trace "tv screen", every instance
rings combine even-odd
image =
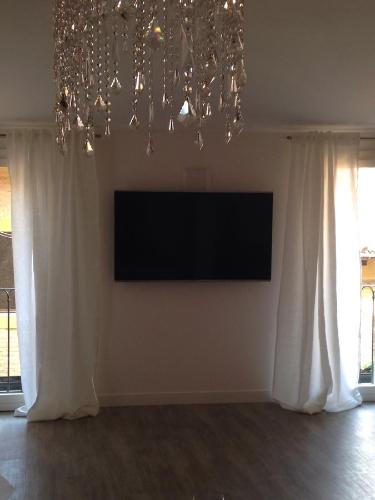
[[[115,191],[115,280],[120,281],[145,280],[271,280],[271,274],[273,193],[144,192],[124,191]]]

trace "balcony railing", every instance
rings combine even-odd
[[[16,313],[14,308],[15,298],[15,292],[14,288],[0,288],[0,377],[0,393],[22,392],[20,372],[19,356],[17,332],[16,319]]]
[[[371,284],[363,284],[361,292],[361,318],[360,341],[360,366],[359,383],[374,383],[374,345],[375,313],[375,285]]]

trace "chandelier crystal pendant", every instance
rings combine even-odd
[[[160,113],[164,116],[165,128],[173,135],[176,123],[195,127],[195,142],[201,150],[204,144],[202,127],[209,119],[220,114],[224,115],[225,142],[229,142],[235,134],[240,134],[245,126],[241,106],[241,94],[247,80],[244,62],[244,0],[55,0],[54,19],[54,68],[57,98],[56,104],[57,142],[63,154],[67,148],[67,137],[71,129],[83,130],[85,134],[85,152],[93,155],[95,131],[104,126],[104,135],[111,135],[111,111],[114,97],[121,93],[131,81],[131,110],[129,114],[129,127],[137,130],[142,124],[143,116],[142,107],[147,106],[145,123],[148,133],[146,151],[149,156],[154,152],[153,131],[155,114],[159,107],[157,92],[161,86]],[[122,51],[130,53],[131,67],[122,69],[120,63]],[[155,65],[161,66],[159,82],[154,76]],[[212,100],[217,99],[217,106]]]

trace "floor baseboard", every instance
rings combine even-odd
[[[101,407],[130,406],[138,406],[192,404],[212,404],[235,403],[244,403],[267,402],[272,401],[270,391],[257,391],[218,392],[172,393],[151,393],[115,394],[105,394],[99,395],[99,399]]]

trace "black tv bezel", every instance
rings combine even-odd
[[[274,193],[271,191],[192,191],[160,190],[114,190],[114,195],[113,199],[114,203],[114,221],[113,225],[114,231],[114,245],[113,254],[114,258],[113,265],[113,273],[115,282],[120,283],[149,283],[172,282],[192,282],[190,283],[203,282],[264,282],[268,283],[272,281],[273,257],[273,242],[274,208]],[[271,229],[270,248],[270,259],[269,274],[267,278],[232,277],[210,278],[188,278],[170,277],[156,278],[152,277],[148,278],[125,278],[117,276],[116,257],[117,246],[116,243],[116,197],[123,193],[142,194],[171,194],[169,193],[193,195],[195,194],[214,195],[231,195],[235,196],[242,195],[268,195],[271,199],[271,218],[270,225]]]

